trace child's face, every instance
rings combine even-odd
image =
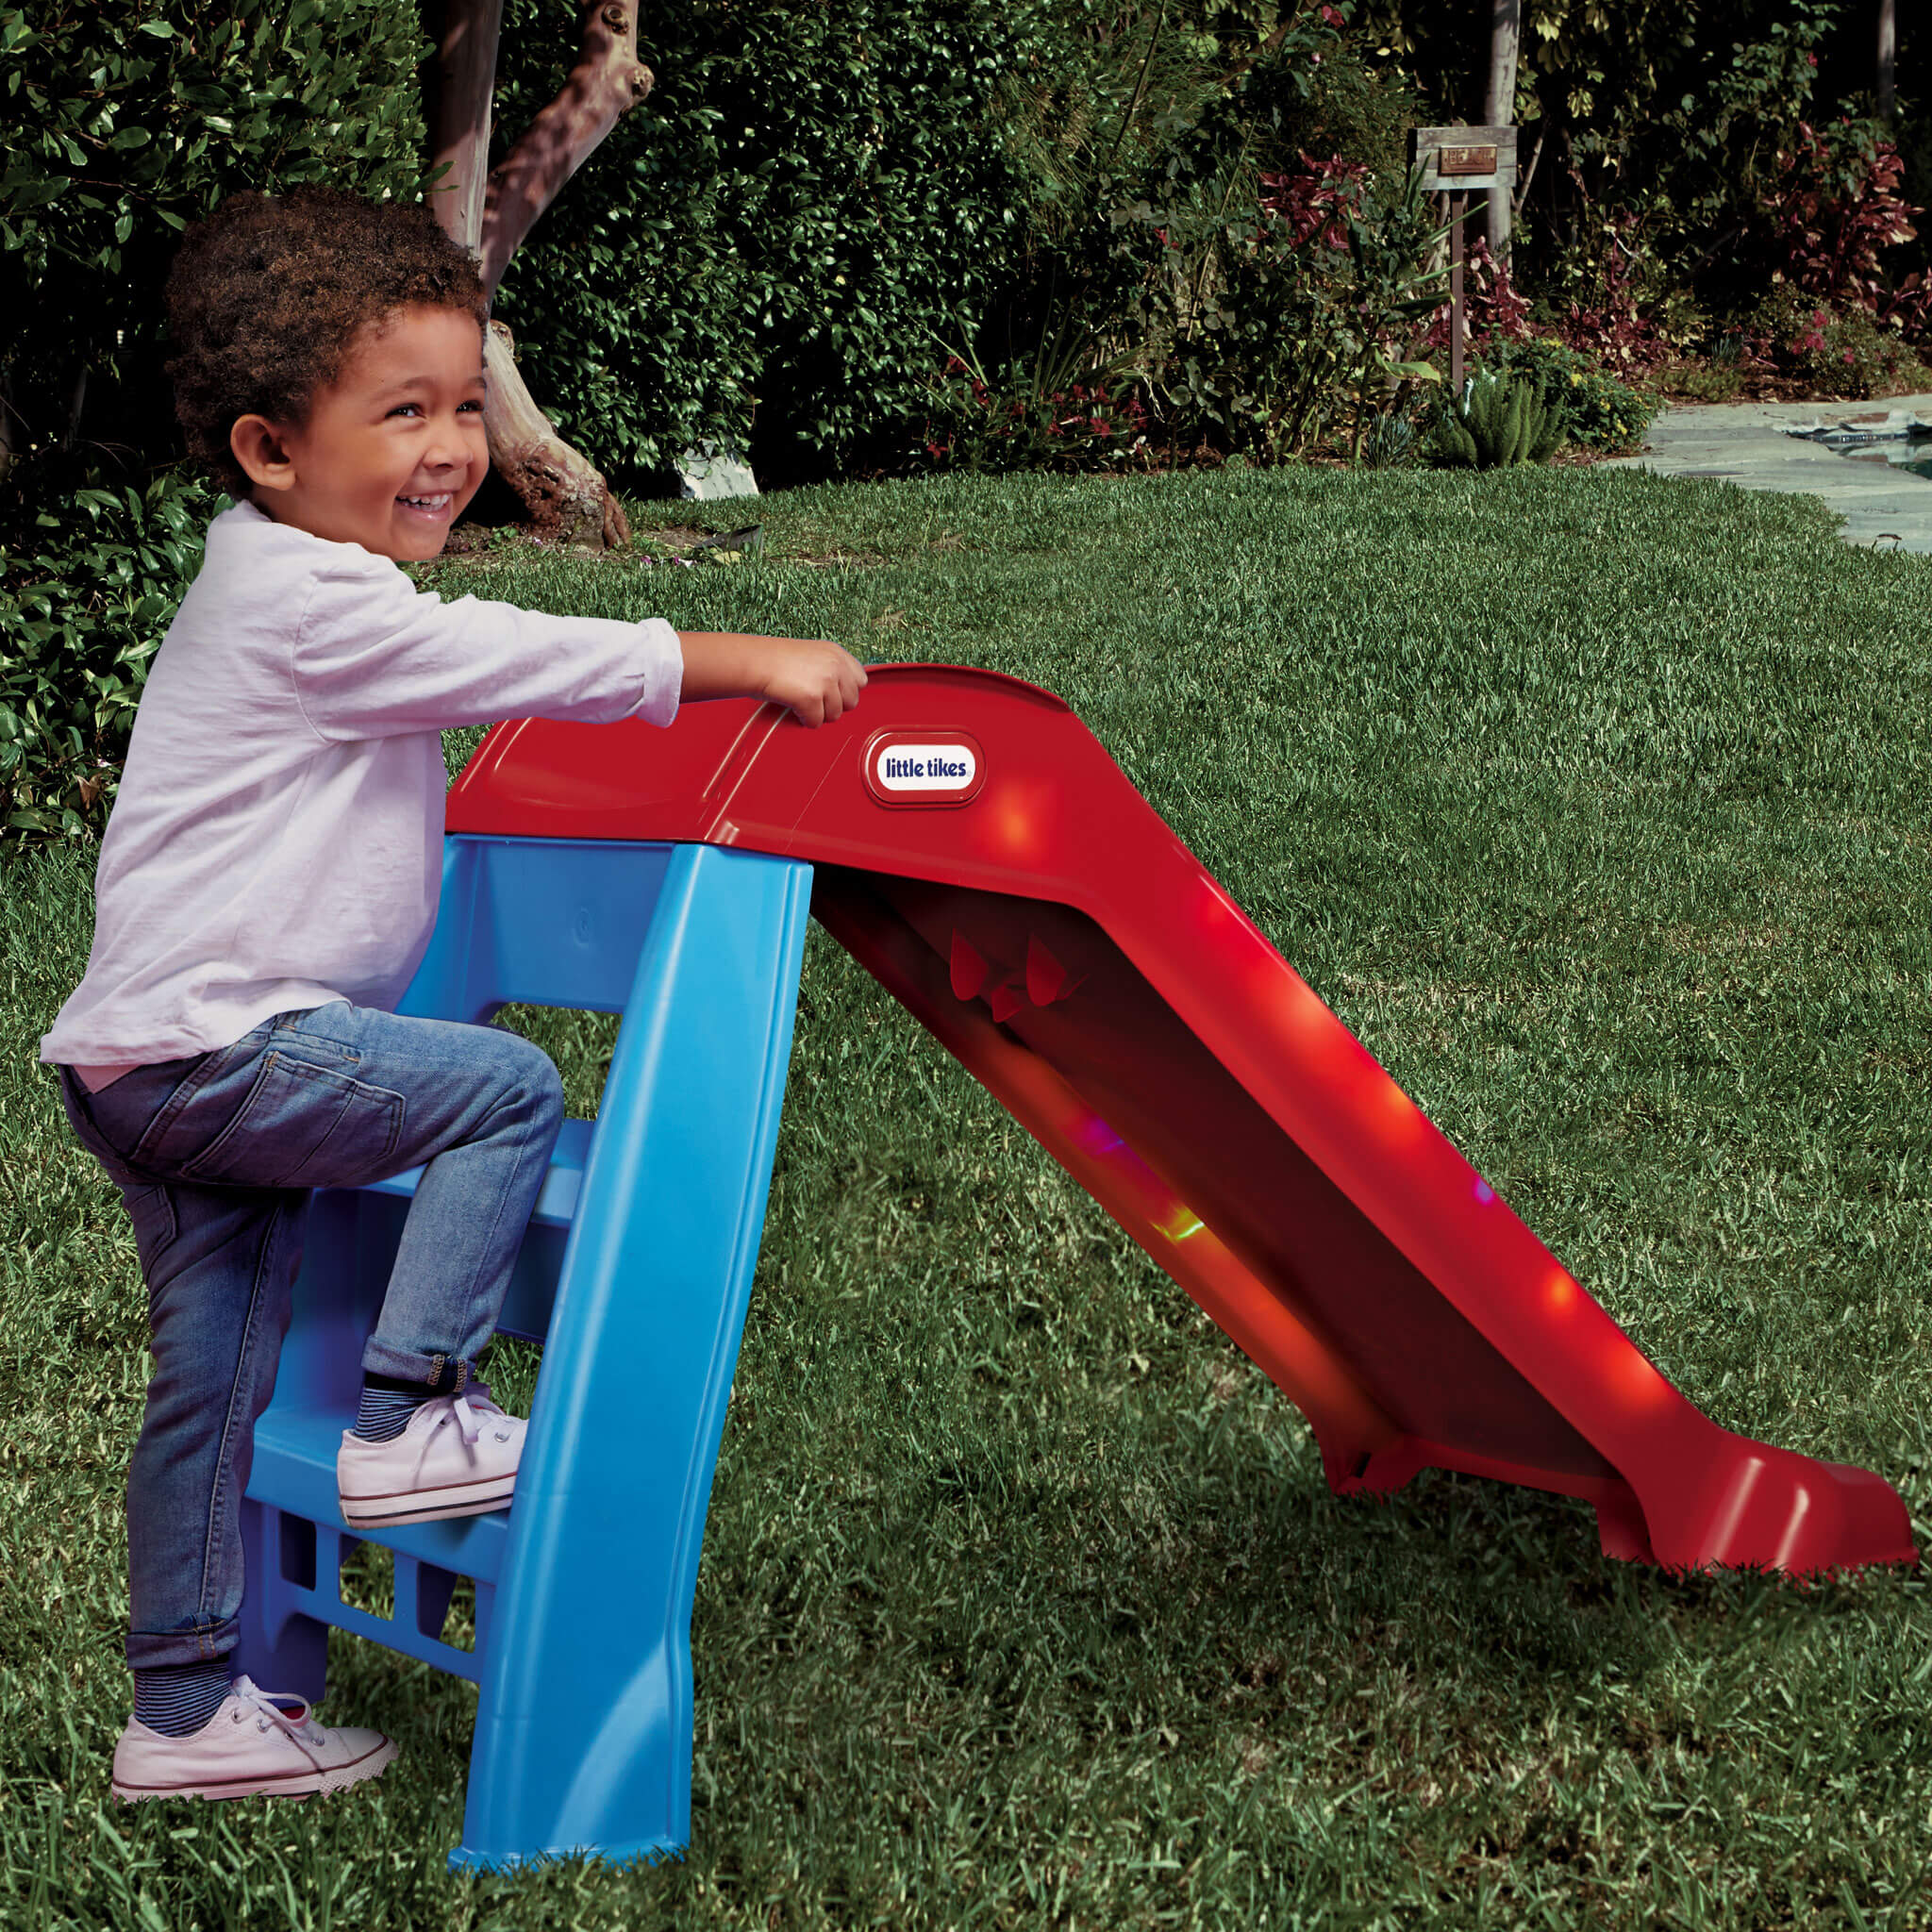
[[[315,394],[305,425],[273,424],[256,415],[239,419],[231,432],[231,447],[255,484],[253,500],[276,521],[400,561],[425,560],[439,555],[452,523],[475,494],[490,468],[483,417],[485,387],[478,324],[462,310],[410,305],[358,335],[338,381]]]

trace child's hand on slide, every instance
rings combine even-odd
[[[684,661],[682,696],[685,701],[749,695],[782,704],[801,723],[810,726],[832,722],[856,706],[868,675],[863,668],[844,648],[834,642],[741,634],[680,632]]]
[[[812,726],[832,722],[856,706],[868,676],[863,667],[843,648],[831,641],[765,640],[777,647],[762,695],[786,707],[800,723]]]

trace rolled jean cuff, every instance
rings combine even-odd
[[[239,1615],[209,1624],[199,1624],[164,1632],[130,1631],[125,1641],[125,1658],[131,1671],[208,1662],[231,1654],[239,1641]]]
[[[460,1356],[428,1355],[397,1349],[373,1337],[366,1345],[362,1358],[363,1372],[419,1383],[438,1393],[460,1394],[475,1377],[475,1364]]]

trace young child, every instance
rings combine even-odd
[[[525,1432],[475,1378],[562,1118],[560,1078],[545,1054],[507,1030],[395,1015],[438,913],[445,772],[439,731],[514,716],[670,724],[681,699],[758,694],[816,726],[855,705],[866,674],[839,645],[546,614],[416,591],[398,564],[433,558],[487,474],[482,289],[475,262],[422,209],[303,187],[281,197],[236,194],[186,235],[167,285],[177,409],[191,449],[239,499],[210,524],[204,564],[154,660],[97,869],[95,929],[87,974],[42,1041],[75,1131],[123,1191],[146,1283],[155,1364],[127,1491],[134,1712],[113,1753],[118,1797],[328,1791],[381,1773],[396,1747],[374,1729],[327,1729],[229,1671],[244,1582],[238,1508],[249,1476],[254,1424],[272,1392],[311,1189],[362,1184],[425,1162],[364,1366],[361,1407],[338,1457],[341,1512],[351,1526],[457,1517],[509,1507]]]

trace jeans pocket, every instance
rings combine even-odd
[[[406,1111],[402,1094],[355,1079],[337,1068],[313,1065],[273,1049],[263,1057],[254,1081],[240,1108],[201,1152],[182,1162],[178,1170],[183,1179],[256,1187],[359,1186],[392,1173]]]

